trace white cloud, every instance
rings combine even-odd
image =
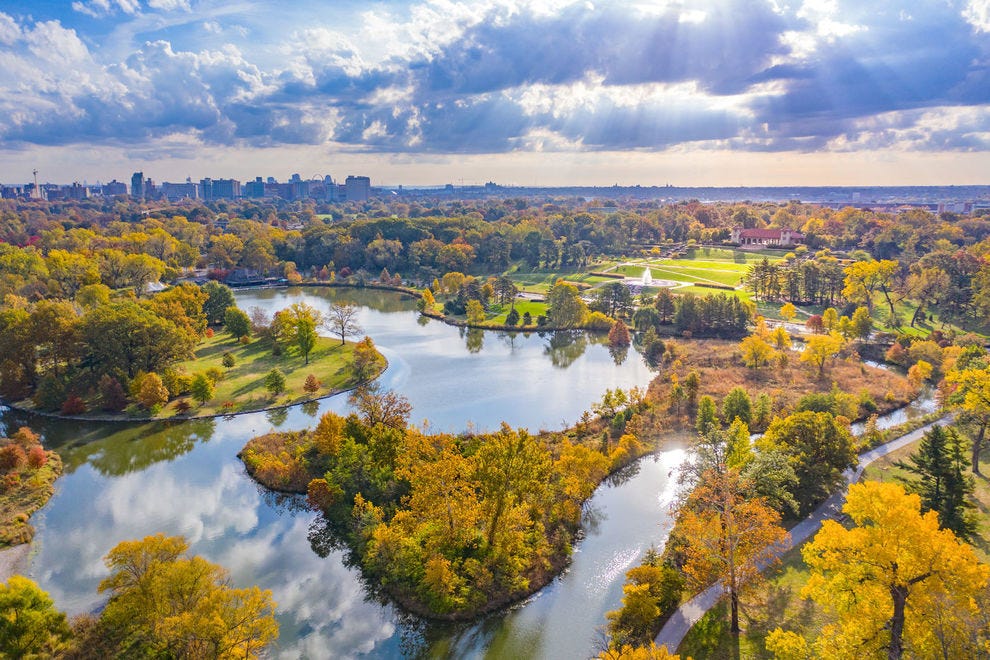
[[[21,37],[21,31],[20,27],[14,19],[7,14],[0,12],[0,45],[10,46]]]
[[[990,0],[969,0],[962,14],[966,21],[970,23],[977,31],[985,33],[990,32]]]
[[[148,0],[148,6],[151,8],[163,11],[173,11],[180,10],[188,12],[191,10],[188,0]]]
[[[132,15],[139,13],[140,9],[140,0],[78,0],[73,2],[71,6],[74,11],[98,18],[111,15],[118,10],[125,14]],[[167,2],[170,0],[163,0]]]

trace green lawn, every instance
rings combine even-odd
[[[329,394],[332,390],[345,388],[355,384],[350,366],[354,348],[353,342],[342,345],[337,338],[320,337],[306,364],[298,348],[293,345],[280,356],[273,356],[269,341],[254,339],[247,345],[242,345],[225,333],[218,333],[212,338],[205,339],[196,350],[194,359],[180,363],[177,368],[194,376],[211,368],[219,368],[225,375],[216,385],[214,397],[201,405],[187,395],[171,402],[160,413],[159,417],[169,417],[177,414],[176,405],[178,401],[187,401],[191,406],[188,415],[200,415],[247,411],[297,402]],[[277,397],[271,396],[264,384],[265,376],[276,366],[286,375],[286,391]],[[303,384],[310,373],[321,381],[321,388],[312,395],[304,391]],[[223,367],[222,358],[227,351],[234,356],[235,364],[230,370]]]
[[[740,600],[740,627],[744,630],[737,639],[729,631],[728,602],[724,599],[693,626],[678,649],[680,657],[710,658],[774,658],[765,649],[765,636],[777,627],[807,633],[814,638],[825,622],[824,613],[812,602],[801,599],[799,594],[809,575],[798,549],[792,549],[785,554],[780,565],[763,585],[759,585]]]

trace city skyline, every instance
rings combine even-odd
[[[990,165],[990,0],[964,0],[910,6],[828,0],[745,2],[573,2],[566,0],[446,0],[355,2],[273,8],[261,2],[222,3],[211,0],[46,0],[0,4],[0,183],[27,183],[36,167],[43,182],[122,179],[135,171],[154,172],[155,181],[195,181],[218,173],[247,182],[258,174],[299,172],[305,177],[364,173],[381,185],[501,184],[526,186],[605,185],[749,186],[982,184]]]

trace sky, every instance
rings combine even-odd
[[[660,0],[401,0],[258,2],[250,0],[0,0],[0,183],[24,183],[37,168],[42,182],[127,180],[136,169],[158,182],[220,178],[369,175],[374,185],[476,184],[491,181],[505,185],[926,185],[990,183],[990,0],[722,0],[671,2]]]

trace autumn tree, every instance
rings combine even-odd
[[[405,430],[412,407],[408,400],[403,396],[392,390],[385,390],[377,383],[359,387],[352,391],[348,399],[348,403],[358,410],[364,424],[370,427],[380,424],[398,430]]]
[[[763,339],[755,335],[750,335],[743,339],[739,347],[741,351],[744,364],[751,369],[758,369],[764,366],[768,365],[774,353],[774,348]]]
[[[683,542],[684,570],[691,588],[698,590],[718,581],[730,597],[730,630],[734,635],[740,632],[738,613],[740,591],[758,579],[762,568],[776,561],[777,546],[786,540],[788,534],[780,525],[780,515],[760,498],[750,496],[752,485],[737,469],[728,467],[728,445],[723,433],[716,431],[700,436],[694,460],[682,467],[680,481],[694,485],[682,507],[677,526],[679,540]]]
[[[795,317],[797,313],[797,309],[793,303],[787,302],[781,307],[779,311],[782,318],[787,322],[791,322]]]
[[[372,369],[378,362],[379,358],[379,354],[371,338],[366,336],[356,344],[354,349],[351,367],[357,379],[362,381],[368,378],[372,373]]]
[[[976,618],[977,598],[987,585],[990,568],[980,563],[969,546],[959,541],[951,531],[940,529],[936,512],[921,513],[921,498],[892,483],[866,482],[850,486],[843,513],[851,519],[853,527],[847,529],[833,520],[825,520],[815,538],[801,550],[805,562],[812,573],[801,595],[814,601],[836,616],[838,623],[826,625],[814,645],[821,657],[958,657],[977,656],[975,631],[964,623],[967,617]],[[788,633],[775,631],[767,642],[772,648],[774,637],[786,642]]]
[[[972,440],[971,458],[972,470],[975,474],[980,474],[979,465],[980,454],[987,429],[990,424],[990,369],[982,368],[966,368],[968,369],[950,371],[946,376],[946,381],[957,386],[957,391],[951,399],[954,406],[961,410],[963,417],[976,425],[978,430]]]
[[[323,323],[336,335],[340,337],[341,345],[344,344],[347,336],[351,336],[361,333],[361,328],[357,319],[359,310],[357,306],[350,304],[333,302]]]
[[[656,634],[660,618],[670,613],[679,603],[685,579],[677,569],[663,564],[660,553],[650,547],[640,565],[626,572],[626,582],[623,586],[622,607],[607,613],[608,631],[611,638],[610,647],[618,649],[624,646],[649,643]]]
[[[14,658],[39,658],[52,657],[65,646],[71,635],[65,615],[56,609],[50,596],[29,579],[19,575],[13,575],[4,583],[0,583],[0,656]]]
[[[806,347],[802,352],[800,356],[800,360],[817,366],[819,376],[823,376],[825,367],[829,360],[836,356],[842,348],[842,338],[829,334],[827,335],[815,335],[807,337]]]
[[[850,301],[866,305],[871,314],[873,309],[873,294],[878,290],[882,291],[890,309],[891,319],[895,316],[894,304],[890,297],[893,279],[899,268],[898,261],[888,260],[877,261],[871,260],[855,262],[844,269],[844,281],[843,296]]]
[[[312,395],[319,391],[322,386],[322,384],[314,374],[308,374],[304,383],[303,389],[307,394]]]
[[[158,374],[153,372],[141,375],[134,380],[132,384],[132,393],[139,403],[147,410],[152,410],[168,402],[169,397],[169,393]]]
[[[583,323],[588,313],[588,307],[580,297],[577,287],[562,280],[558,280],[551,288],[547,295],[547,317],[551,326],[559,328],[567,328],[579,326]]]
[[[123,656],[196,657],[230,657],[255,658],[277,637],[278,629],[271,592],[254,587],[239,589],[230,587],[226,570],[197,556],[187,557],[188,544],[180,537],[168,537],[160,534],[139,540],[119,542],[104,559],[111,575],[100,583],[99,590],[111,596],[100,617],[100,623],[118,642],[118,652]]]
[[[467,301],[466,308],[467,322],[474,324],[479,324],[484,322],[486,316],[483,304],[477,300],[472,299]]]
[[[608,336],[609,345],[613,347],[629,346],[631,342],[630,334],[627,327],[624,322],[620,319],[613,324]]]

